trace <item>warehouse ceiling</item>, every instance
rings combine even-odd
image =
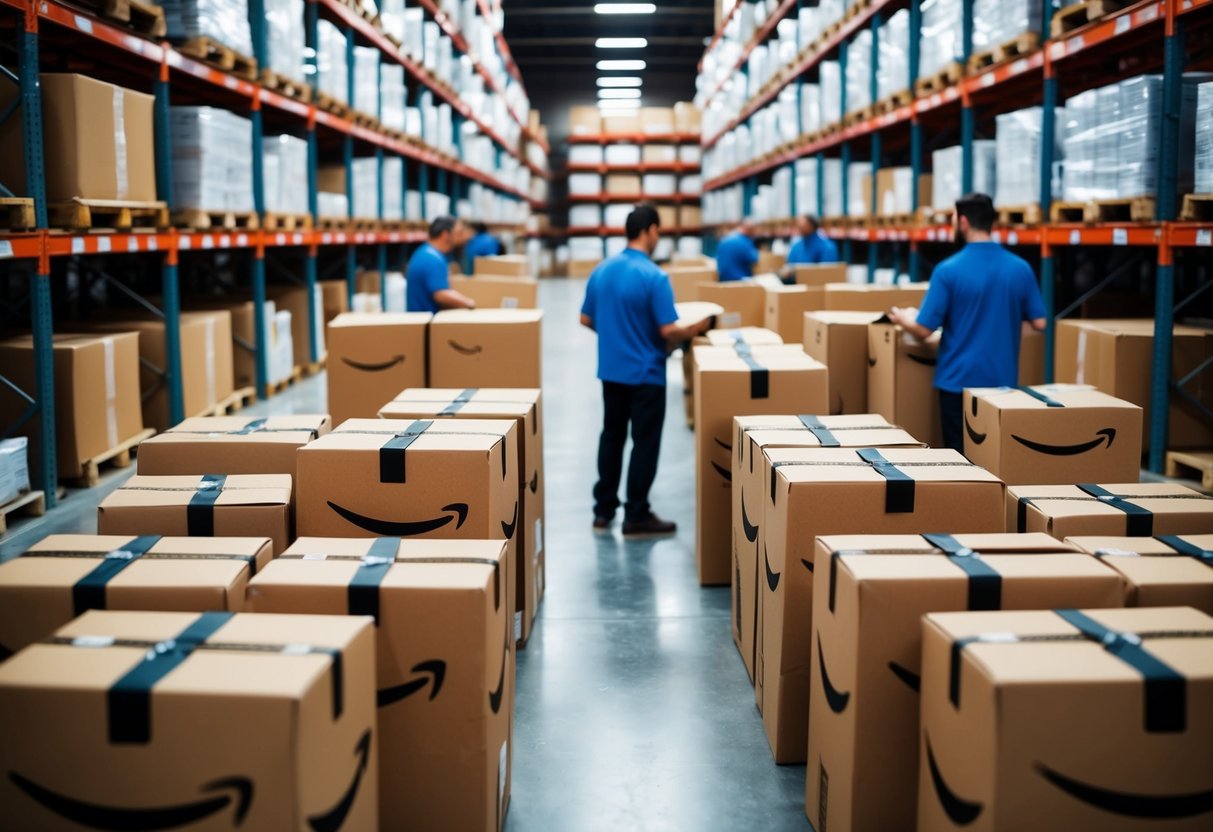
[[[507,0],[502,4],[505,12],[505,38],[522,74],[533,105],[543,111],[545,123],[557,134],[564,133],[564,112],[569,105],[593,103],[596,99],[597,60],[642,58],[648,64],[643,72],[613,74],[638,74],[643,78],[642,104],[662,107],[694,98],[696,67],[714,30],[713,5],[705,0],[656,0],[655,14],[595,15],[593,2],[582,0]],[[645,37],[649,45],[643,49],[600,49],[594,45],[598,37]]]

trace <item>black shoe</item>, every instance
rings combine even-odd
[[[612,517],[596,516],[593,522],[593,530],[597,533],[603,533],[609,530],[610,525],[612,521]]]
[[[646,517],[639,520],[625,521],[623,525],[623,536],[662,536],[675,534],[677,530],[676,523],[664,520],[651,513]]]

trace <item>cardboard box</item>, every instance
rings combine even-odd
[[[753,683],[756,635],[761,627],[761,607],[758,596],[760,551],[763,545],[762,527],[763,497],[770,474],[765,454],[766,449],[785,448],[819,448],[825,445],[831,447],[922,447],[921,443],[904,431],[890,425],[879,415],[862,414],[853,416],[769,415],[735,417],[732,464],[733,637]]]
[[[603,132],[602,121],[599,111],[596,106],[576,106],[569,109],[570,134],[579,136],[586,135],[597,135]]]
[[[378,691],[377,725],[381,780],[379,790],[381,826],[385,829],[455,829],[497,832],[502,828],[507,802],[514,677],[504,541],[470,541],[326,538],[302,538],[254,579],[249,588],[249,604],[257,613],[308,613],[335,616],[375,614]],[[373,584],[368,594],[356,595],[352,589],[362,581]]]
[[[151,534],[198,537],[267,537],[272,540],[275,554],[282,552],[291,540],[292,477],[279,474],[249,475],[220,473],[197,476],[133,476],[103,499],[97,509],[98,533],[105,535],[136,535]]]
[[[329,325],[337,316],[349,312],[349,293],[347,281],[341,280],[324,280],[317,283],[320,288],[323,307],[323,314],[325,325]]]
[[[947,527],[955,534],[1003,531],[1003,485],[996,477],[950,450],[893,448],[887,449],[822,449],[765,450],[771,471],[763,501],[764,565],[766,580],[759,583],[762,606],[762,631],[756,657],[756,683],[767,737],[777,763],[805,762],[806,752],[814,581],[816,568],[814,541],[818,536],[833,534],[921,534]]]
[[[565,270],[569,278],[588,278],[594,270],[602,261],[601,259],[570,259],[567,263]]]
[[[380,417],[397,420],[456,419],[513,419],[517,439],[519,500],[523,508],[517,539],[517,597],[515,627],[520,645],[525,644],[529,637],[545,586],[544,528],[546,523],[541,394],[539,389],[443,389],[413,388],[404,391],[380,411]]]
[[[187,419],[165,432],[142,442],[139,447],[138,470],[141,475],[200,475],[209,473],[244,474],[287,474],[295,478],[297,449],[329,432],[333,426],[328,414],[314,414],[255,418],[242,416],[196,417]]]
[[[678,162],[678,146],[671,144],[647,144],[642,146],[642,163],[656,165],[671,165]]]
[[[805,814],[819,827],[861,831],[895,829],[916,813],[919,716],[918,683],[921,671],[921,619],[924,614],[943,611],[1121,607],[1123,595],[1121,576],[1078,551],[1044,534],[927,535],[923,536],[891,535],[824,536],[817,539],[815,558],[821,573],[815,575]]]
[[[52,203],[75,199],[153,201],[157,199],[153,142],[153,96],[80,75],[46,73],[40,74],[45,198]],[[0,143],[10,151],[0,156],[0,177],[16,195],[32,196],[26,180],[21,111],[18,107],[0,130]],[[6,107],[18,97],[18,90],[6,80],[0,88],[0,102]]]
[[[499,255],[487,257],[476,257],[473,266],[475,276],[489,275],[528,278],[532,276],[530,261],[526,255]]]
[[[189,299],[185,308],[189,311],[225,310],[230,314],[232,334],[233,390],[256,386],[256,374],[255,347],[256,343],[255,320],[255,304],[250,300],[226,300],[214,301],[207,299]],[[265,309],[267,331],[271,328],[275,309],[274,301],[267,301]]]
[[[712,329],[694,339],[690,345],[684,345],[682,352],[682,359],[684,382],[684,401],[688,427],[695,428],[694,404],[694,376],[695,364],[693,347],[715,346],[735,350],[738,345],[759,346],[767,346],[782,345],[782,340],[777,333],[761,327],[741,327],[733,329]],[[786,350],[782,352],[795,354],[795,350]]]
[[[702,211],[699,206],[688,206],[684,205],[679,208],[678,221],[677,225],[685,232],[690,231],[695,232],[703,226]]]
[[[1067,538],[1066,542],[1094,555],[1123,576],[1125,589],[1125,605],[1135,607],[1192,606],[1213,616],[1213,571],[1208,567],[1213,560],[1213,534],[1150,537],[1096,537],[1080,536]]]
[[[1139,478],[1141,466],[1141,408],[1083,385],[1043,385],[1023,388],[977,388],[964,390],[965,456],[999,476],[1006,484],[1072,484],[1080,482],[1133,482]]]
[[[640,175],[613,173],[604,176],[604,185],[605,193],[613,195],[621,195],[634,196],[642,193]]]
[[[888,287],[869,284],[831,284],[826,286],[826,309],[830,311],[858,311],[887,312],[894,307],[920,307],[928,288],[929,283],[918,283],[897,287]]]
[[[1048,533],[1059,539],[1075,536],[1131,536],[1176,535],[1213,533],[1213,498],[1174,483],[1093,484],[1008,487],[1006,498],[1006,527],[1008,531]]]
[[[795,285],[793,286],[765,287],[766,298],[765,319],[765,327],[777,332],[786,343],[795,343],[803,339],[806,313],[824,308],[824,290],[819,287]]]
[[[671,229],[678,226],[678,208],[673,205],[660,205],[655,206],[658,213],[660,226],[663,229]]]
[[[799,285],[818,286],[823,287],[832,284],[845,284],[847,279],[847,263],[831,263],[829,264],[796,264],[792,266],[795,283]]]
[[[673,109],[668,107],[642,107],[639,112],[642,131],[647,134],[668,135],[675,132],[675,115]]]
[[[311,326],[309,293],[305,285],[269,285],[267,289],[267,297],[274,302],[278,310],[285,310],[291,312],[291,327],[294,362],[295,366],[305,368],[312,364],[324,360],[326,353],[323,313],[323,299],[320,288],[316,289],[314,302],[317,306],[317,319],[315,327]],[[315,346],[315,360],[312,356],[313,341]]]
[[[87,461],[102,456],[138,435],[144,428],[139,389],[139,336],[135,333],[117,333],[108,336],[65,333],[54,335],[52,348],[54,369],[56,454],[58,476],[66,478],[82,477]],[[32,336],[23,336],[0,342],[0,362],[5,379],[33,398],[36,390],[36,366]],[[0,386],[0,422],[13,426],[26,412],[30,402],[6,386]],[[30,418],[19,430],[34,443],[40,442],[39,420]]]
[[[867,407],[870,411],[879,413],[890,421],[902,426],[934,448],[943,445],[938,392],[934,387],[934,376],[937,363],[938,334],[924,344],[893,324],[885,323],[881,322],[869,324],[868,337]]]
[[[1019,385],[1025,386],[1045,384],[1044,366],[1045,348],[1044,332],[1038,332],[1025,322],[1021,338],[1018,380]]]
[[[272,559],[272,542],[267,538],[207,538],[71,534],[50,534],[18,556],[0,565],[0,660],[43,638],[90,609],[180,611],[243,611],[245,604],[245,587],[249,579]]]
[[[1092,384],[1105,393],[1133,403],[1143,408],[1143,448],[1149,448],[1154,320],[1101,320],[1097,321],[1060,321],[1058,325],[1055,364],[1055,381]],[[1169,422],[1168,448],[1192,448],[1213,446],[1213,427],[1191,403],[1172,394]],[[1206,329],[1177,325],[1172,329],[1172,381],[1182,378],[1213,357],[1213,340]],[[1203,378],[1185,388],[1208,407],[1213,407],[1213,384]]]
[[[766,321],[766,290],[762,285],[749,280],[741,280],[722,283],[714,282],[699,283],[697,301],[717,303],[726,311],[717,318],[717,325],[725,329],[732,329],[744,327],[763,327]]]
[[[427,328],[432,317],[429,313],[395,313],[367,314],[347,313],[339,316],[330,324],[328,332],[329,356],[327,371],[329,411],[336,426],[350,418],[373,418],[384,404],[406,387],[425,386],[427,379]]]
[[[679,265],[666,268],[666,272],[670,280],[676,303],[689,302],[699,300],[699,285],[716,281],[717,273],[714,265],[710,267],[702,266],[685,266]]]
[[[685,102],[678,102],[673,106],[676,130],[679,134],[698,134],[701,129],[701,111],[692,104]]]
[[[641,125],[638,113],[624,114],[618,112],[602,116],[602,132],[609,135],[636,134],[641,132]]]
[[[197,828],[300,829],[339,824],[343,832],[378,830],[374,629],[367,617],[289,616],[230,613],[91,611],[57,631],[54,641],[30,646],[0,666],[0,763],[8,774],[0,784],[6,826],[16,829],[192,827]],[[58,703],[54,719],[46,719],[47,707]]]
[[[814,311],[802,316],[802,335],[805,352],[830,368],[830,414],[865,413],[868,409],[868,327],[881,316],[873,312],[836,312]]]
[[[1170,828],[1195,831],[1209,828],[1207,794],[1213,770],[1209,757],[1213,696],[1213,618],[1189,607],[1067,611],[943,613],[928,615],[923,622],[923,662],[917,830],[927,831],[960,829],[1016,829],[1117,830]],[[1146,682],[1139,668],[1156,666],[1165,679]]]
[[[504,310],[477,309],[473,310],[444,310],[435,315],[429,329],[429,384],[435,387],[513,387],[542,388],[541,330],[543,314],[541,310]]]
[[[477,276],[472,278],[460,277],[451,277],[451,288],[473,299],[478,309],[538,309],[538,280],[531,278],[506,278],[490,276]]]
[[[797,347],[745,347],[740,349],[695,347],[694,418],[696,433],[696,561],[701,585],[729,585],[733,574],[731,546],[731,459],[737,450],[733,446],[733,419],[745,415],[814,413],[824,411],[828,386],[826,368],[806,355]]]
[[[754,275],[767,274],[774,274],[779,272],[783,268],[786,263],[786,254],[778,254],[760,249],[759,258],[754,268]]]

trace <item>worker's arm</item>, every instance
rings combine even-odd
[[[580,316],[580,321],[581,325],[591,330],[592,331],[596,331],[592,320],[587,314],[582,313]]]
[[[930,338],[934,331],[920,324],[913,318],[908,315],[907,311],[894,307],[887,313],[890,321],[900,326],[907,332],[920,341],[925,341]]]
[[[689,341],[695,337],[708,331],[711,325],[711,319],[706,319],[687,327],[681,327],[675,322],[661,327],[659,331],[661,336],[669,343],[675,344]]]
[[[474,309],[476,305],[474,300],[453,289],[447,289],[437,290],[432,296],[435,303],[442,309]]]
[[[1042,317],[1030,321],[1030,324],[1035,331],[1042,332],[1046,329],[1047,323],[1047,319]]]

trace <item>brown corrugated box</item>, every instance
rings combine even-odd
[[[698,134],[701,129],[701,112],[695,105],[685,102],[677,102],[673,108],[676,128],[679,133],[686,134]]]
[[[698,206],[690,206],[684,205],[679,207],[678,212],[678,226],[684,229],[697,229],[701,227],[703,223],[702,218],[702,209]]]
[[[1213,534],[1213,498],[1176,484],[1131,482],[1121,484],[1043,485],[1008,486],[1006,497],[1006,530],[1022,532],[1044,532],[1061,539],[1073,536],[1149,536],[1163,534]]]
[[[1122,606],[1123,582],[1118,574],[1069,546],[1043,534],[972,534],[968,535],[868,535],[819,537],[816,543],[811,682],[810,686],[806,815],[821,828],[881,831],[897,828],[916,813],[921,616],[942,611]]]
[[[425,386],[427,379],[427,328],[432,316],[428,313],[393,313],[371,314],[345,313],[332,320],[327,333],[329,355],[327,375],[329,411],[336,426],[350,418],[373,418],[381,407],[406,387]]]
[[[804,339],[805,313],[824,308],[824,288],[801,285],[775,287],[771,286],[765,287],[765,327],[777,332],[786,343],[796,343]]]
[[[97,507],[98,533],[128,535],[151,534],[208,537],[268,537],[273,541],[275,554],[283,551],[291,540],[291,517],[292,485],[290,475],[240,475],[209,474],[202,476],[131,476],[121,487],[107,495]]]
[[[349,302],[348,283],[344,280],[327,280],[320,281],[316,284],[320,287],[324,313],[324,319],[326,326],[330,323],[339,315],[349,311]]]
[[[759,585],[762,606],[762,631],[756,657],[756,685],[760,687],[762,720],[777,763],[805,762],[815,566],[814,539],[824,534],[855,534],[928,533],[945,527],[955,534],[1003,531],[1003,485],[996,477],[950,450],[890,448],[886,449],[776,449],[764,451],[772,468],[763,502],[763,575]]]
[[[939,830],[1208,830],[1209,791],[1213,770],[1213,618],[1189,607],[1081,611],[1087,634],[1055,612],[934,613],[923,620],[923,664],[917,830]],[[1157,672],[1168,678],[1145,681],[1138,659],[1162,663]]]
[[[636,134],[641,132],[641,127],[639,115],[635,113],[629,114],[611,113],[601,116],[602,132],[606,134]]]
[[[646,144],[642,146],[642,163],[667,165],[677,163],[678,159],[678,146],[674,144],[662,143],[660,144]]]
[[[648,134],[670,134],[675,132],[675,115],[673,109],[668,107],[642,107],[639,112],[642,131]]]
[[[1018,382],[1021,385],[1036,385],[1045,383],[1044,366],[1044,333],[1034,330],[1030,324],[1025,322],[1021,336]]]
[[[641,194],[642,190],[640,175],[614,173],[604,176],[604,192],[613,195],[625,195],[632,196]]]
[[[538,280],[527,277],[500,277],[488,275],[480,275],[471,278],[458,276],[450,278],[451,288],[473,299],[478,309],[531,309],[538,308]]]
[[[429,385],[435,387],[514,387],[537,388],[542,386],[541,332],[543,314],[541,310],[478,310],[444,310],[435,315],[429,329]]]
[[[1098,557],[1107,565],[1121,574],[1125,582],[1125,605],[1134,607],[1191,606],[1213,616],[1213,534],[1149,537],[1068,537],[1066,542]]]
[[[414,388],[404,391],[378,414],[385,419],[410,420],[444,418],[489,420],[514,419],[519,461],[518,467],[520,500],[523,509],[518,531],[517,598],[515,626],[520,644],[525,644],[529,637],[545,585],[544,529],[546,522],[541,391],[537,389],[441,389]]]
[[[741,327],[728,329],[712,329],[694,339],[690,345],[682,347],[682,361],[684,381],[684,400],[688,427],[695,428],[694,400],[694,351],[691,347],[706,346],[715,346],[733,349],[739,344],[754,346],[763,346],[782,345],[782,340],[777,333],[761,327]]]
[[[732,457],[741,450],[733,447],[733,418],[748,415],[813,413],[825,410],[828,385],[826,367],[805,355],[798,345],[750,346],[740,344],[734,348],[694,347],[694,422],[696,429],[696,561],[701,585],[728,585],[733,575],[730,528]]]
[[[530,261],[526,255],[498,255],[477,257],[473,263],[474,275],[478,276],[485,275],[516,277],[532,277]]]
[[[294,361],[295,366],[307,368],[313,361],[311,353],[313,338],[316,342],[317,354],[316,362],[324,361],[325,355],[325,345],[323,340],[324,322],[322,309],[317,309],[317,329],[311,328],[309,294],[306,286],[292,285],[271,285],[266,287],[268,299],[272,300],[279,311],[285,310],[291,312],[291,326]],[[317,301],[323,303],[322,298]]]
[[[895,287],[878,286],[869,284],[846,284],[832,283],[826,286],[826,309],[832,311],[861,311],[886,312],[895,307],[919,307],[925,297],[929,283],[918,283]]]
[[[110,336],[63,334],[54,335],[53,344],[57,472],[59,476],[70,478],[83,476],[85,462],[103,455],[139,434],[144,428],[139,389],[139,342],[137,333],[116,333]],[[0,342],[0,364],[5,378],[33,398],[36,390],[34,350],[32,335]],[[30,403],[8,387],[0,387],[0,422],[12,426],[26,411]],[[29,419],[19,431],[37,444],[40,436],[38,419]],[[35,462],[39,457],[31,447],[30,462]]]
[[[861,414],[849,416],[771,415],[741,416],[734,418],[734,430],[732,466],[733,636],[750,678],[754,680],[755,641],[761,625],[761,606],[758,602],[759,556],[762,546],[763,495],[770,477],[765,450],[777,448],[820,448],[823,440],[830,446],[837,442],[839,447],[920,447],[920,443],[904,431],[889,424],[879,415]]]
[[[1010,485],[1045,484],[1071,484],[1081,482],[1132,482],[1139,478],[1141,465],[1141,408],[1085,385],[1045,385],[1021,388],[977,388],[964,390],[965,456],[988,469]]]
[[[696,301],[717,303],[726,310],[717,319],[717,325],[726,329],[732,329],[746,327],[763,327],[766,319],[766,290],[762,285],[749,280],[723,282],[707,282],[698,284]]]
[[[796,264],[792,265],[794,281],[799,285],[818,286],[822,287],[832,284],[846,283],[847,275],[847,265],[843,263],[824,263],[820,264]]]
[[[661,229],[671,229],[679,225],[678,208],[674,205],[655,205],[658,215]]]
[[[249,588],[249,606],[259,613],[376,614],[378,744],[374,753],[380,758],[380,816],[382,829],[452,829],[500,832],[508,803],[509,744],[514,698],[514,673],[504,541],[469,541],[325,538],[302,538],[254,579]],[[352,587],[360,580],[372,585],[364,597],[355,594]]]
[[[253,301],[200,299],[192,298],[185,305],[187,310],[192,311],[221,309],[227,311],[231,317],[233,370],[233,388],[238,389],[256,386],[255,347],[256,341],[254,306]]]
[[[567,276],[571,278],[585,278],[590,276],[593,271],[602,261],[597,259],[591,260],[584,260],[570,259],[566,266]]]
[[[699,297],[699,285],[705,283],[714,282],[717,276],[715,266],[695,266],[673,265],[665,270],[670,280],[676,303],[698,301]]]
[[[142,442],[139,447],[138,472],[144,475],[199,475],[209,473],[245,474],[296,474],[297,449],[331,430],[332,424],[328,414],[253,417],[242,416],[198,417],[187,419],[165,432]]]
[[[340,829],[344,832],[373,832],[379,828],[374,635],[371,619],[215,613],[112,612],[91,611],[59,630],[53,643],[32,645],[0,667],[0,763],[8,774],[0,783],[6,826],[13,829],[141,829],[179,827],[218,829]]]
[[[786,263],[786,254],[779,254],[764,250],[760,250],[758,260],[754,267],[754,275],[779,273]]]
[[[881,316],[877,312],[836,312],[814,311],[803,316],[801,335],[806,353],[830,367],[830,414],[865,413],[868,409],[868,326]]]
[[[150,201],[157,200],[153,145],[153,96],[80,75],[45,73],[40,75],[45,191],[45,199],[54,202],[74,199]],[[0,129],[0,144],[9,151],[0,156],[0,177],[16,195],[31,195],[26,180],[21,111],[18,107]],[[5,79],[0,99],[6,106],[17,98],[18,90]]]
[[[576,106],[569,109],[570,135],[596,135],[602,132],[602,119],[598,108],[594,106]]]
[[[1055,381],[1092,384],[1107,394],[1129,401],[1143,408],[1143,447],[1149,447],[1154,320],[1092,320],[1088,321],[1061,321],[1058,326],[1055,365]],[[1168,438],[1168,448],[1205,447],[1213,444],[1213,424],[1206,420],[1192,404],[1172,394]],[[1184,377],[1213,357],[1213,337],[1208,337],[1208,330],[1177,325],[1172,329],[1172,381]],[[1213,408],[1213,384],[1205,377],[1184,388],[1208,407]]]
[[[274,554],[269,538],[205,538],[115,535],[53,534],[42,539],[20,555],[0,565],[0,660],[43,638],[90,609],[174,611],[243,611],[245,604],[245,587],[251,576],[268,564]]]
[[[932,447],[939,447],[943,445],[939,411],[939,398],[934,383],[939,336],[935,335],[925,344],[891,323],[878,322],[869,325],[867,357],[867,408],[904,427]]]

